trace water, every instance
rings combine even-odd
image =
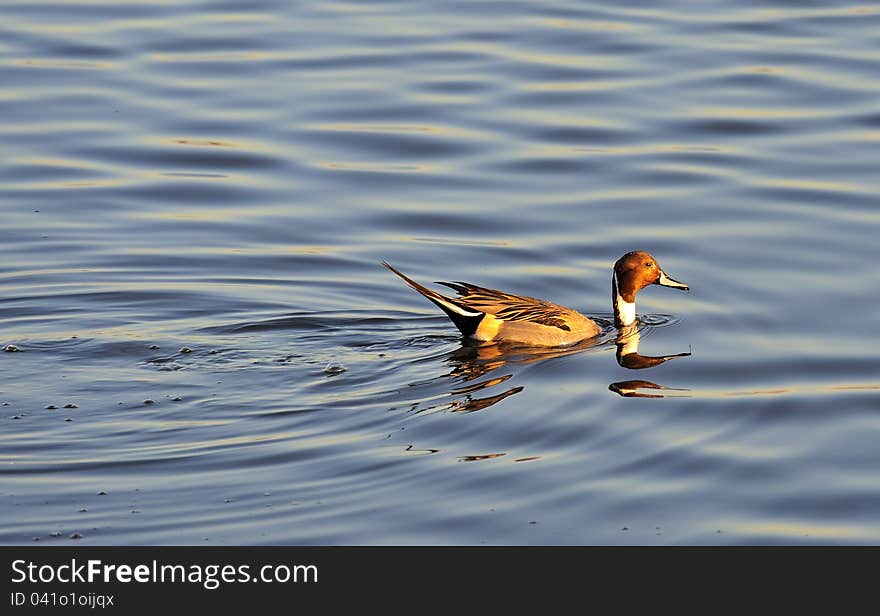
[[[880,543],[880,379],[877,260],[880,123],[880,11],[872,5],[809,3],[703,3],[445,2],[441,3],[107,2],[56,3],[6,0],[0,25],[0,343],[21,349],[1,354],[0,542],[93,544],[623,544]],[[464,346],[445,317],[378,264],[384,258],[420,281],[462,280],[567,304],[608,322],[611,264],[631,249],[649,250],[691,293],[651,286],[639,296],[640,356],[689,355],[637,370],[617,362],[614,328],[578,347],[537,354],[514,348]]]

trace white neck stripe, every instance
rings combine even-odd
[[[616,314],[622,325],[627,326],[633,324],[636,319],[636,308],[634,302],[628,302],[624,300],[619,291],[619,287],[616,273],[616,269],[613,274],[613,283],[615,295],[614,306]]]

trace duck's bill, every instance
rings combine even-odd
[[[655,284],[668,287],[680,289],[685,291],[689,291],[688,285],[677,281],[667,276],[665,272],[661,270],[659,279],[657,280]]]

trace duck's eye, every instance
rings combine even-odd
[[[653,263],[649,261],[645,263],[645,267],[649,268],[653,267]]]

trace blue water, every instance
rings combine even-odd
[[[9,544],[629,544],[880,543],[880,312],[876,269],[880,226],[880,9],[869,4],[661,2],[346,2],[333,3],[105,1],[66,3],[6,0],[0,30],[0,343],[21,352],[0,352],[0,543]],[[385,258],[419,281],[463,280],[568,305],[609,320],[611,264],[632,249],[648,250],[690,293],[652,286],[639,294],[640,356],[691,354],[638,370],[618,362],[614,328],[575,348],[537,353],[509,347],[464,345],[445,316],[378,264]]]

